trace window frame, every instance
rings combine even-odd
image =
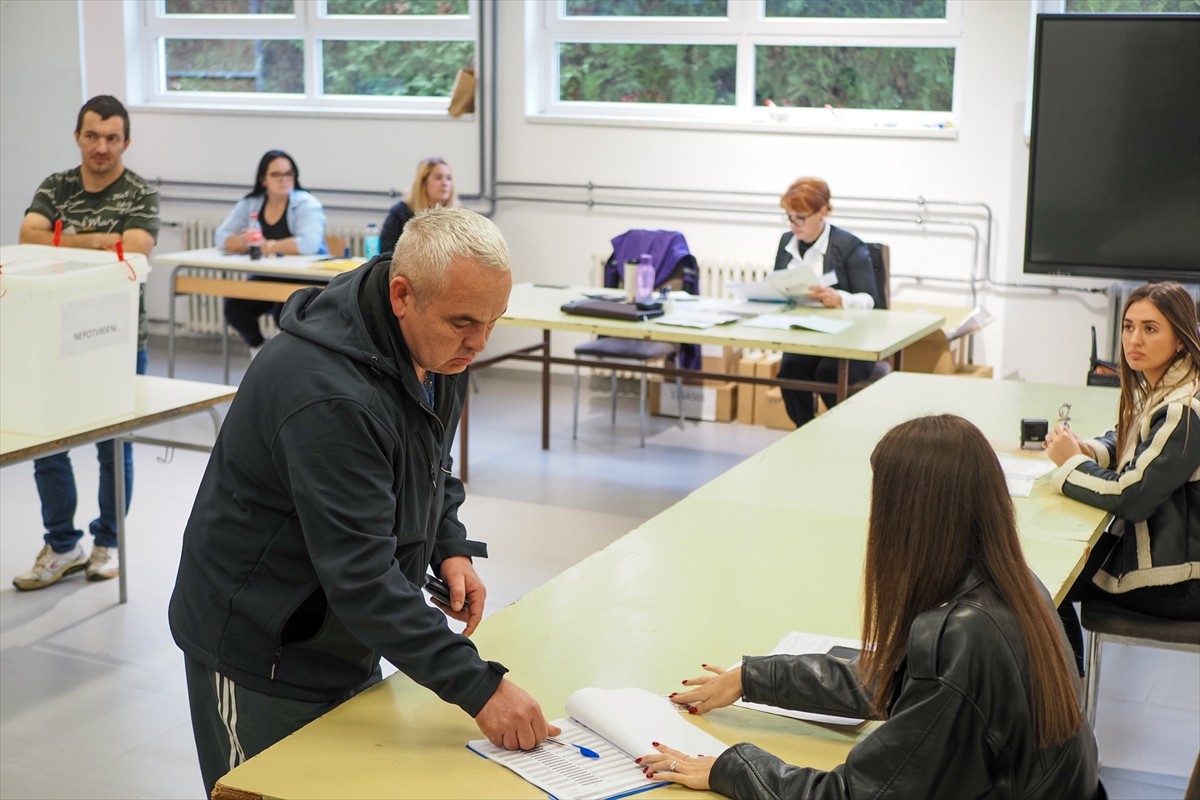
[[[268,113],[320,113],[445,117],[449,97],[409,97],[325,94],[323,84],[324,51],[320,40],[349,40],[419,42],[426,41],[471,41],[478,59],[481,47],[481,0],[468,0],[467,16],[348,15],[324,16],[324,0],[294,0],[295,15],[166,15],[164,0],[126,4],[133,9],[138,45],[129,59],[131,96],[141,97],[140,106],[165,109],[251,110]],[[275,94],[247,92],[171,92],[166,90],[165,39],[262,39],[301,40],[304,49],[304,94]],[[465,114],[457,119],[470,121],[474,114]]]
[[[755,106],[755,46],[762,45],[870,47],[934,47],[954,49],[956,70],[963,31],[964,0],[947,0],[946,17],[934,20],[824,19],[766,18],[763,0],[730,0],[726,18],[565,17],[563,0],[525,0],[526,28],[526,117],[528,121],[705,128],[743,128],[758,131],[860,133],[866,135],[914,135],[944,138],[956,135],[959,81],[954,81],[951,111],[898,111],[882,109],[839,109],[771,108]],[[559,101],[558,43],[582,43],[735,45],[737,70],[734,104],[728,106]]]

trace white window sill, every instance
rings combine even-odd
[[[355,119],[401,119],[419,121],[462,123],[475,123],[475,113],[469,113],[456,117],[451,117],[445,109],[394,109],[351,107],[318,107],[295,105],[258,105],[174,102],[168,103],[141,102],[127,104],[131,111],[155,114],[214,114],[277,118],[285,117]]]
[[[870,123],[830,119],[828,123],[800,122],[766,119],[758,121],[719,121],[695,119],[609,116],[597,115],[580,116],[544,113],[526,113],[525,118],[529,123],[636,128],[696,130],[720,132],[747,132],[773,134],[825,136],[855,136],[954,140],[958,138],[958,129],[952,122],[923,124],[882,122]]]

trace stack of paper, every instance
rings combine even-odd
[[[742,316],[732,313],[724,313],[692,309],[672,311],[654,321],[659,324],[703,329],[738,321]]]
[[[805,315],[787,314],[766,314],[746,321],[742,325],[749,327],[780,330],[797,329],[806,329],[826,333],[838,333],[851,327],[853,322],[810,314]]]
[[[467,745],[471,750],[510,769],[560,800],[604,800],[654,788],[667,784],[648,780],[634,759],[655,751],[652,742],[657,741],[692,755],[718,756],[727,746],[691,723],[665,698],[641,689],[604,689],[588,688],[575,691],[565,705],[570,718],[553,721],[563,732],[557,739],[589,748],[601,756],[597,759],[587,758],[574,749],[544,744],[530,751],[507,751],[484,740],[473,740]]]
[[[1054,463],[1043,454],[1034,457],[1022,456],[1000,452],[997,456],[1005,476],[1009,495],[1013,497],[1027,497],[1031,495],[1034,483],[1039,478],[1055,469]]]

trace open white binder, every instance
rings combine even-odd
[[[634,759],[655,751],[652,742],[657,741],[692,755],[718,756],[727,746],[692,723],[666,698],[642,689],[608,689],[586,688],[574,692],[565,705],[570,718],[555,720],[553,724],[562,728],[559,740],[584,746],[600,754],[600,759],[588,758],[572,749],[545,743],[530,751],[509,751],[491,744],[487,739],[467,742],[469,749],[510,769],[559,800],[605,800],[629,795],[666,785],[648,780]]]
[[[806,295],[810,286],[832,286],[837,280],[836,273],[822,273],[808,263],[786,269],[772,271],[760,282],[729,282],[725,287],[732,293],[740,296],[747,301],[762,302],[791,303],[796,305],[821,306],[820,302],[812,300]]]

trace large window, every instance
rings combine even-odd
[[[444,112],[458,69],[475,66],[478,29],[478,0],[157,0],[137,4],[143,35],[140,66],[144,98],[150,103],[271,108],[341,109]]]
[[[961,35],[962,0],[527,0],[526,13],[537,56],[531,59],[527,112],[535,116],[594,119],[604,118],[776,124],[805,127],[953,128],[956,49]]]

